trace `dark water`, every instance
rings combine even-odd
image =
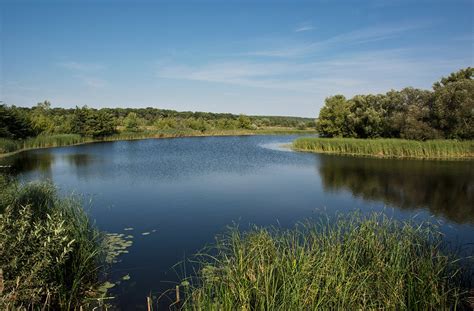
[[[113,268],[113,277],[117,279],[128,273],[132,279],[123,282],[113,290],[122,309],[143,308],[146,295],[160,293],[174,285],[165,281],[176,281],[176,273],[170,268],[176,263],[212,242],[215,234],[223,232],[227,225],[237,222],[244,230],[249,224],[291,226],[296,222],[311,217],[316,218],[322,211],[329,214],[359,209],[364,212],[384,210],[388,214],[401,219],[415,217],[440,221],[448,239],[464,245],[474,242],[474,162],[450,162],[411,160],[388,160],[331,156],[292,152],[281,148],[282,144],[291,142],[295,136],[256,136],[252,137],[227,137],[187,138],[104,143],[26,152],[4,160],[0,164],[13,166],[9,169],[24,180],[47,178],[60,186],[62,192],[69,193],[73,191],[92,199],[91,214],[99,228],[107,231],[134,235],[134,244]],[[134,227],[133,231],[123,231],[128,227]]]

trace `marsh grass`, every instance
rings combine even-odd
[[[474,141],[439,140],[421,141],[397,139],[367,139],[345,138],[327,138],[307,137],[296,139],[293,143],[293,149],[300,151],[304,151],[320,153],[341,154],[360,156],[385,157],[392,158],[412,158],[435,159],[470,159],[474,158]]]
[[[19,149],[19,145],[18,142],[13,140],[4,138],[0,138],[0,153],[7,153],[15,151]]]
[[[312,130],[300,130],[291,128],[275,127],[254,130],[239,129],[231,130],[211,130],[201,131],[189,129],[173,129],[147,130],[136,132],[131,132],[123,131],[109,136],[93,138],[91,137],[84,137],[77,134],[68,134],[40,135],[36,137],[20,140],[16,140],[0,138],[0,156],[3,155],[25,150],[55,147],[68,146],[87,143],[98,142],[128,140],[134,140],[160,138],[195,137],[198,136],[228,136],[243,135],[300,134],[314,133]]]
[[[335,220],[326,219],[318,222],[308,222],[298,225],[292,230],[256,227],[243,234],[236,228],[232,228],[224,235],[217,238],[214,246],[197,255],[197,277],[185,279],[180,285],[186,296],[180,308],[187,310],[373,310],[377,309],[396,310],[423,310],[460,309],[465,292],[462,286],[463,274],[456,258],[445,249],[441,235],[435,226],[425,223],[400,222],[379,214],[363,217],[358,214],[340,216]]]
[[[23,185],[11,183],[0,194],[1,199],[0,230],[0,267],[3,272],[3,289],[0,295],[0,309],[37,309],[41,308],[71,310],[87,304],[86,298],[93,298],[94,290],[98,285],[100,264],[104,255],[101,246],[101,235],[93,226],[77,198],[59,198],[53,185],[46,183],[34,183]]]

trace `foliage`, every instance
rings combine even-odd
[[[56,189],[50,183],[34,183],[23,185],[12,183],[1,190],[0,197],[0,210],[4,211],[0,219],[0,267],[3,272],[4,286],[3,291],[0,295],[0,308],[5,310],[22,308],[33,309],[46,305],[56,309],[70,310],[78,307],[82,301],[97,285],[99,264],[102,257],[100,235],[90,222],[79,201],[74,198],[60,199],[56,193]]]
[[[425,141],[418,141],[398,139],[365,139],[343,138],[328,138],[305,137],[296,139],[293,143],[294,150],[334,154],[344,154],[362,156],[370,156],[379,157],[398,158],[451,159],[474,158],[474,141],[435,140]]]
[[[140,130],[140,121],[136,113],[134,112],[130,112],[124,120],[123,123],[126,131],[135,132],[141,131]]]
[[[326,98],[325,102],[325,106],[320,110],[319,121],[317,124],[317,129],[319,133],[324,133],[328,136],[335,137],[341,137],[349,135],[349,129],[347,125],[349,112],[349,106],[347,101],[345,97],[341,95],[337,95],[330,97]]]
[[[269,229],[256,227],[244,234],[234,227],[225,235],[217,238],[215,246],[198,255],[198,278],[189,278],[180,283],[187,296],[182,306],[184,310],[378,310],[433,310],[459,308],[465,289],[456,258],[448,252],[443,243],[442,236],[432,224],[400,222],[379,214],[363,217],[356,213],[344,216],[340,216],[334,221],[328,218],[317,222],[308,222],[298,225],[293,230]]]
[[[31,108],[22,108],[11,106],[0,105],[0,154],[31,148],[61,146],[99,140],[116,140],[128,137],[138,137],[145,138],[208,135],[223,135],[261,133],[281,133],[294,131],[311,130],[314,126],[314,122],[308,118],[273,116],[249,116],[224,113],[190,112],[181,112],[152,108],[110,108],[96,109],[85,106],[72,109],[52,108],[50,102],[44,101]]]
[[[440,80],[433,85],[433,91],[406,88],[399,91],[390,91],[385,94],[371,95],[358,95],[348,100],[343,95],[338,95],[327,98],[324,106],[320,112],[316,127],[321,136],[331,137],[377,138],[378,137],[422,140],[446,138],[451,139],[474,139],[474,68],[468,67]]]
[[[25,113],[15,107],[8,107],[4,105],[0,105],[0,137],[14,139],[20,139],[28,137],[34,135],[35,133],[33,128]]]
[[[116,129],[112,115],[105,111],[99,110],[99,111],[91,109],[87,107],[81,107],[83,108],[76,107],[73,115],[72,124],[72,129],[73,133],[88,137],[102,137],[114,134],[116,131]]]

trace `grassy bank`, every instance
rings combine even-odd
[[[312,137],[310,138],[302,138],[296,139],[293,143],[293,149],[300,151],[334,154],[340,154],[358,156],[385,157],[390,158],[409,158],[432,159],[470,159],[474,158],[474,141],[438,140],[424,141],[420,141],[397,139],[365,139],[343,138],[322,138]]]
[[[108,141],[131,140],[158,138],[191,137],[200,136],[226,136],[239,135],[292,134],[296,134],[313,133],[313,131],[307,130],[300,130],[289,128],[282,128],[274,127],[255,130],[247,130],[243,129],[231,130],[209,130],[204,132],[195,130],[178,130],[174,129],[166,130],[149,130],[138,132],[122,132],[110,136],[99,138],[83,137],[76,134],[41,135],[36,137],[22,140],[15,140],[0,138],[0,157],[10,155],[20,151],[34,149],[67,146],[95,142]]]
[[[90,305],[99,284],[99,271],[103,257],[102,237],[90,222],[79,201],[73,198],[59,198],[53,185],[46,183],[34,183],[23,185],[7,182],[2,178],[0,185],[2,189],[0,197],[0,310],[34,310],[38,309],[70,310]]]
[[[198,255],[198,277],[184,280],[180,286],[185,291],[185,298],[181,305],[184,310],[372,310],[377,309],[400,310],[421,310],[460,309],[465,291],[460,271],[455,258],[445,251],[440,233],[432,225],[404,223],[375,214],[367,218],[355,214],[348,216],[340,217],[335,221],[308,222],[290,230],[255,228],[244,234],[233,228],[225,235],[218,238],[215,246]]]

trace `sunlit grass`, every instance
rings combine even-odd
[[[215,245],[198,256],[198,277],[185,279],[180,285],[186,294],[181,306],[185,310],[399,310],[438,310],[459,308],[465,292],[462,286],[463,277],[456,260],[444,247],[441,235],[433,225],[399,222],[379,214],[363,217],[357,214],[350,214],[333,220],[327,219],[317,222],[308,222],[299,225],[292,230],[270,229],[256,227],[243,234],[235,227],[223,236],[218,237]]]
[[[327,138],[308,137],[296,139],[293,143],[294,150],[322,153],[364,156],[402,158],[428,158],[432,159],[463,158],[474,158],[474,141],[436,140],[424,141],[420,141],[397,139],[366,139],[344,138]]]

